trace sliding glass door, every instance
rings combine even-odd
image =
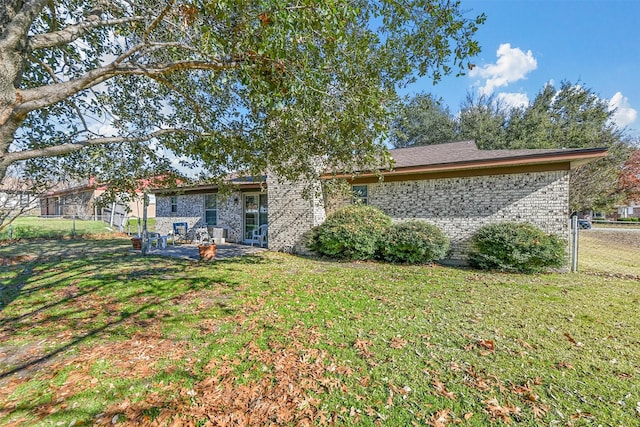
[[[267,194],[263,193],[250,193],[244,195],[244,211],[243,215],[244,219],[244,235],[243,241],[246,243],[251,243],[252,239],[253,231],[257,229],[259,226],[267,224],[268,217]]]

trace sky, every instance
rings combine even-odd
[[[563,80],[579,84],[590,89],[615,109],[614,122],[631,136],[640,138],[640,32],[638,28],[640,17],[640,0],[461,0],[461,8],[470,19],[484,12],[487,18],[475,35],[483,51],[471,61],[477,66],[464,77],[448,76],[434,86],[429,79],[421,79],[404,90],[404,94],[429,93],[442,100],[455,115],[468,92],[492,94],[511,105],[527,105],[549,82],[558,88]]]

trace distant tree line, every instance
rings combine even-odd
[[[632,169],[628,163],[635,150],[633,142],[612,121],[613,111],[609,110],[608,102],[600,97],[592,90],[580,84],[562,82],[559,89],[548,83],[528,106],[516,107],[507,105],[495,96],[469,94],[462,104],[460,113],[454,116],[442,100],[430,94],[419,94],[401,105],[393,122],[390,138],[392,145],[397,148],[465,140],[474,140],[480,149],[540,149],[606,147],[610,150],[606,158],[581,166],[571,172],[570,209],[576,211],[605,211],[629,197],[634,190],[627,185],[634,180],[621,178]]]

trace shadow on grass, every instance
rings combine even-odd
[[[240,283],[234,279],[233,264],[248,265],[262,264],[269,261],[259,256],[252,256],[220,260],[210,264],[213,268],[204,268],[205,264],[177,260],[156,265],[158,258],[127,256],[111,252],[106,257],[104,252],[87,251],[95,256],[86,256],[86,252],[65,255],[61,263],[58,253],[45,256],[43,250],[40,258],[25,265],[13,266],[12,277],[7,283],[3,283],[0,293],[3,308],[18,298],[27,298],[20,303],[28,309],[21,313],[19,306],[15,315],[0,319],[0,337],[29,336],[33,341],[51,338],[60,338],[60,331],[71,334],[70,340],[28,360],[20,360],[9,369],[0,372],[0,379],[33,368],[52,360],[58,355],[95,337],[116,331],[125,323],[135,329],[138,321],[143,322],[146,316],[153,317],[155,308],[169,310],[177,305],[190,303],[187,293],[208,289],[215,290],[214,298],[228,299]],[[227,311],[225,302],[219,306],[226,314],[233,314],[233,310]],[[188,274],[189,268],[196,268],[193,274]],[[225,266],[218,270],[215,266]],[[125,335],[131,331],[124,330]]]

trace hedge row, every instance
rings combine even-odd
[[[383,260],[389,262],[415,264],[427,263],[445,258],[450,248],[450,241],[437,226],[422,221],[414,220],[392,223],[390,218],[377,208],[364,205],[349,205],[330,215],[323,224],[313,230],[309,240],[309,248],[321,255],[337,259],[352,260]],[[470,265],[479,269],[529,273],[540,272],[552,267],[561,267],[566,264],[565,242],[556,236],[547,234],[531,224],[506,222],[484,226],[473,236],[468,257]]]
[[[310,241],[309,248],[321,255],[327,256],[338,259],[353,260],[369,260],[378,259],[390,262],[415,264],[428,263],[445,257],[450,247],[448,238],[435,226],[422,221],[414,220],[392,224],[391,219],[379,209],[364,205],[349,205],[335,212],[320,226],[314,229]]]

